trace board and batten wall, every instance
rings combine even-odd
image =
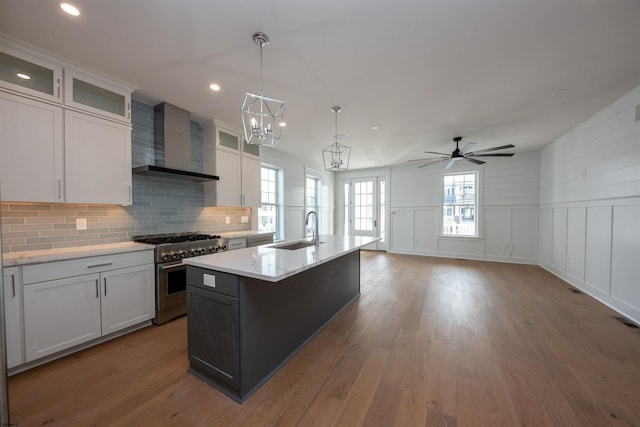
[[[521,152],[510,158],[490,158],[482,167],[466,162],[457,162],[450,170],[444,171],[445,163],[419,168],[414,164],[392,168],[390,181],[391,213],[390,252],[422,255],[536,264],[538,259],[538,214],[539,190],[540,152]],[[460,173],[468,171],[479,171],[479,177],[479,238],[441,236],[442,193],[443,177],[444,173]]]
[[[310,167],[305,166],[303,162],[284,153],[274,148],[261,148],[261,165],[275,168],[279,170],[280,188],[282,210],[284,217],[280,224],[284,226],[283,235],[279,238],[288,240],[297,239],[304,237],[305,201],[305,185],[307,172],[319,175],[321,182],[321,209],[319,213],[319,226],[321,234],[334,234],[334,216],[335,212],[334,197],[334,173],[321,170],[314,165]]]
[[[638,87],[553,143],[543,149],[541,155],[539,261],[541,266],[635,321],[640,321],[640,88]]]

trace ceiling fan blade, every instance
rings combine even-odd
[[[418,166],[418,168],[422,168],[433,164],[441,162],[448,159],[449,158],[442,158],[444,159],[439,159],[425,164],[423,165]]]
[[[466,155],[468,156],[477,157],[510,157],[514,155],[514,153],[504,153],[484,154],[480,154],[470,153]]]
[[[451,155],[448,153],[444,153],[429,151],[425,151],[424,153],[432,154],[436,154],[445,156],[449,157]]]
[[[458,158],[451,158],[448,163],[445,167],[445,170],[447,170],[451,168],[457,159]]]
[[[428,158],[412,159],[408,160],[408,162],[427,161],[439,161],[450,158],[447,156],[445,157],[440,157]]]
[[[464,147],[459,151],[462,153],[466,153],[477,144],[473,142],[467,142]]]
[[[478,150],[467,154],[472,154],[488,152],[493,151],[510,148],[515,148],[515,146],[511,144],[507,145],[501,146],[498,147],[494,147],[480,150]]]
[[[477,160],[473,158],[468,157],[464,157],[464,160],[480,165],[486,163],[483,161]]]

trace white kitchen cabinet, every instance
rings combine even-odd
[[[51,58],[0,38],[0,169],[2,201],[60,203],[131,204],[131,119],[130,114],[131,88],[64,64],[55,65]],[[29,77],[21,79],[18,74]]]
[[[26,285],[23,287],[24,297],[24,313],[25,349],[26,363],[100,337],[101,333],[99,274],[93,274]]]
[[[67,110],[65,114],[65,143],[66,203],[103,203],[128,205],[132,203],[131,147],[131,129],[129,125],[123,124],[73,111]]]
[[[111,82],[108,82],[86,73],[67,67],[66,66],[64,75],[65,79],[64,83],[65,105],[115,120],[131,123],[131,89],[127,87],[122,87]]]
[[[216,125],[216,167],[215,174],[221,178],[215,184],[215,201],[205,193],[205,204],[211,206],[237,206],[256,207],[261,205],[260,178],[261,165],[259,155],[259,146],[245,144],[241,134],[223,126]]]
[[[62,102],[61,86],[62,82],[62,66],[46,59],[20,50],[10,43],[0,40],[0,88],[52,102],[58,103]]]
[[[155,316],[155,312],[154,265],[141,266],[109,271],[101,274],[102,289],[101,294],[102,335],[106,335],[151,319]]]
[[[28,265],[22,268],[24,308],[24,327],[25,361],[30,362],[139,324],[152,319],[155,314],[155,290],[153,250],[107,255]]]
[[[24,363],[23,346],[22,317],[22,289],[20,271],[19,267],[3,268],[4,298],[4,306],[6,341],[7,368],[11,368]]]
[[[31,202],[64,202],[64,172],[63,109],[59,106],[30,99],[0,91],[0,163],[0,193],[4,201]]]
[[[259,159],[255,159],[247,156],[242,156],[242,167],[241,169],[242,177],[241,181],[242,185],[242,206],[259,207],[261,204],[261,164]]]

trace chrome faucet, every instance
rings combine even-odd
[[[315,225],[313,234],[312,239],[316,246],[320,245],[318,229],[319,228],[318,223],[318,214],[314,211],[309,211],[306,216],[305,220],[305,224],[306,226],[309,222],[310,216],[313,214],[315,217]]]

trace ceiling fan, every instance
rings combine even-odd
[[[510,148],[516,148],[512,144],[484,149],[475,151],[470,151],[477,143],[471,142],[465,144],[461,150],[459,147],[459,143],[462,139],[462,137],[456,137],[452,139],[456,144],[456,149],[450,154],[430,151],[426,151],[424,153],[440,155],[443,157],[423,159],[412,159],[408,162],[429,162],[417,167],[420,168],[443,161],[448,160],[448,162],[444,169],[450,169],[456,161],[462,159],[478,165],[484,164],[485,162],[477,159],[474,157],[487,157],[491,156],[496,157],[510,157],[514,155],[514,153],[500,153],[484,154],[490,152]]]

